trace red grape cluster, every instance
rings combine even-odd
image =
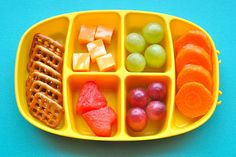
[[[167,90],[165,84],[161,82],[154,82],[150,84],[149,85],[147,89],[141,88],[135,88],[130,91],[127,98],[129,103],[131,106],[127,113],[127,118],[126,116],[127,123],[130,128],[135,131],[142,131],[146,126],[148,118],[151,120],[155,120],[157,121],[162,119],[165,115],[166,111],[166,107],[164,102],[167,92]]]

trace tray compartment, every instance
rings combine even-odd
[[[68,96],[67,100],[70,115],[70,119],[72,123],[72,129],[80,135],[83,136],[83,135],[88,136],[95,136],[93,132],[92,132],[84,119],[76,113],[76,106],[80,92],[81,89],[84,84],[88,81],[94,81],[98,86],[99,90],[103,93],[107,100],[109,106],[113,108],[117,114],[117,123],[116,127],[113,127],[113,129],[112,136],[116,136],[119,134],[120,130],[120,117],[121,99],[120,80],[117,76],[111,75],[82,75],[74,74],[69,77],[67,82],[68,86],[67,90]]]
[[[95,12],[81,13],[75,16],[71,32],[70,40],[68,48],[68,55],[66,63],[67,62],[66,66],[70,69],[72,70],[72,59],[73,53],[87,53],[88,51],[86,45],[87,44],[83,44],[79,43],[78,38],[79,33],[81,25],[96,26],[100,25],[114,28],[114,32],[113,32],[111,44],[105,44],[106,49],[107,53],[111,53],[116,63],[116,70],[120,69],[121,61],[121,32],[121,18],[119,14],[115,12],[104,12],[100,11],[102,12]],[[90,63],[90,72],[100,71],[99,70],[96,63]]]
[[[69,24],[69,20],[67,17],[61,16],[59,17],[58,17],[46,20],[39,23],[30,28],[24,35],[20,43],[18,50],[16,65],[15,74],[16,79],[15,80],[15,85],[16,95],[18,103],[19,104],[21,105],[20,110],[20,111],[25,118],[34,125],[40,128],[44,129],[48,129],[53,132],[57,132],[59,134],[63,134],[63,131],[67,129],[67,125],[66,116],[64,116],[64,120],[63,121],[57,130],[49,128],[35,118],[29,113],[28,106],[26,100],[26,87],[25,83],[28,77],[27,65],[29,58],[29,53],[31,45],[31,44],[34,34],[39,33],[46,35],[56,40],[65,46],[65,43]],[[21,68],[24,67],[26,68]]]
[[[175,18],[170,22],[170,26],[173,43],[182,35],[187,31],[194,29],[197,29],[205,33],[209,38],[211,42],[212,46],[212,55],[211,57],[213,69],[212,73],[213,89],[213,93],[212,93],[214,101],[212,107],[209,112],[205,115],[200,117],[194,118],[193,119],[186,117],[180,113],[174,103],[174,107],[173,114],[171,124],[171,128],[177,132],[181,132],[185,130],[191,130],[199,126],[209,119],[210,117],[213,113],[215,109],[218,95],[218,84],[219,86],[218,79],[218,63],[217,54],[215,49],[214,44],[207,32],[202,29],[194,24],[185,20]]]
[[[165,49],[166,53],[166,64],[161,68],[156,68],[146,67],[144,70],[144,72],[163,72],[171,70],[172,66],[171,57],[172,53],[171,49],[170,44],[171,39],[169,38],[167,26],[165,19],[160,15],[156,14],[144,13],[130,12],[126,14],[125,18],[124,39],[125,40],[127,35],[130,33],[134,32],[139,33],[141,34],[142,28],[148,23],[152,22],[156,22],[160,24],[163,28],[164,32],[164,37],[160,44]],[[130,53],[126,50],[126,49],[124,44],[125,60]],[[148,45],[149,44],[145,45],[148,46]],[[141,53],[144,54],[144,53],[145,52]]]
[[[140,87],[146,89],[150,83],[154,82],[155,81],[160,81],[166,84],[167,89],[167,93],[166,98],[164,101],[164,102],[166,106],[166,116],[163,120],[159,121],[154,121],[150,120],[149,119],[146,127],[143,131],[139,132],[136,132],[130,129],[126,123],[125,129],[128,135],[131,136],[135,137],[138,136],[146,136],[155,135],[157,134],[165,131],[167,127],[167,120],[169,116],[170,106],[170,98],[172,90],[171,87],[171,80],[168,76],[164,76],[160,75],[161,76],[151,75],[131,75],[127,77],[125,81],[126,87],[125,86],[124,98],[126,99],[125,110],[125,116],[126,116],[128,109],[131,107],[127,100],[127,98],[128,92],[134,88]]]

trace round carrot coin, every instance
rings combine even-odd
[[[182,48],[177,55],[176,60],[176,70],[178,74],[182,68],[187,64],[191,64],[200,65],[210,72],[211,74],[212,69],[212,65],[210,55],[202,48],[198,46],[192,44],[188,44],[183,47]]]
[[[182,47],[186,45],[187,44],[192,44],[202,47],[210,56],[212,50],[210,41],[206,34],[205,35],[202,31],[198,30],[190,30],[188,31],[179,38],[176,40],[175,45],[175,51],[178,53]]]
[[[192,82],[197,82],[203,84],[210,92],[212,88],[212,79],[210,74],[206,69],[201,66],[192,64],[188,64],[184,66],[177,77],[177,88],[180,89],[185,83]]]
[[[194,118],[205,115],[211,108],[213,103],[213,99],[211,94],[209,90],[206,87],[199,83],[195,82],[190,82],[183,85],[178,92],[175,99],[175,103],[179,111],[185,116],[190,118]]]

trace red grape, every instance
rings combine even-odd
[[[164,84],[161,82],[155,82],[151,83],[148,87],[147,92],[150,97],[154,100],[164,100],[165,97],[167,93],[167,90],[165,84]]]
[[[142,131],[145,127],[147,123],[147,117],[145,112],[142,108],[136,107],[129,109],[128,113],[127,114],[127,118],[126,116],[127,123],[130,128],[135,131]]]
[[[166,111],[166,107],[164,103],[160,101],[151,101],[150,103],[149,101],[148,107],[147,105],[146,111],[148,118],[152,120],[158,120],[162,119],[165,115]]]
[[[131,90],[128,95],[128,102],[134,107],[139,107],[143,108],[147,105],[149,97],[148,99],[148,96],[146,90],[142,88],[134,88],[136,89]]]

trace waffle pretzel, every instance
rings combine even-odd
[[[33,71],[35,72],[30,73],[26,82],[26,89],[29,90],[33,82],[38,80],[43,82],[47,84],[60,92],[62,92],[62,85],[61,81],[58,80],[44,74],[37,71]]]
[[[51,67],[58,72],[61,73],[62,69],[63,63],[62,57],[59,56],[42,46],[38,45],[35,46],[37,47],[35,47],[33,52],[30,57],[30,61],[28,63],[28,71],[29,71],[31,67],[33,62],[35,61],[39,61]]]
[[[50,127],[55,128],[59,125],[62,119],[64,114],[64,110],[63,107],[58,104],[54,101],[50,99],[42,93],[40,92],[38,93],[36,93],[33,99],[31,105],[30,103],[29,109],[30,113],[36,118],[45,124]]]
[[[31,67],[29,72],[31,73],[35,71],[37,71],[49,76],[54,78],[60,81],[62,80],[62,77],[60,73],[56,71],[52,68],[45,64],[39,61],[35,61],[32,63],[32,67]]]
[[[62,106],[63,98],[61,92],[60,92],[57,90],[53,88],[45,83],[41,81],[37,80],[38,81],[34,81],[31,86],[29,90],[27,90],[27,93],[26,91],[28,105],[30,105],[33,100],[34,97],[36,93],[40,92],[45,93],[43,94],[57,103]]]
[[[31,47],[30,52],[30,57],[33,52],[36,46],[37,45],[41,45],[61,57],[63,57],[64,51],[64,47],[60,43],[56,41],[51,38],[39,33],[38,33],[34,35],[34,38],[33,38]]]

